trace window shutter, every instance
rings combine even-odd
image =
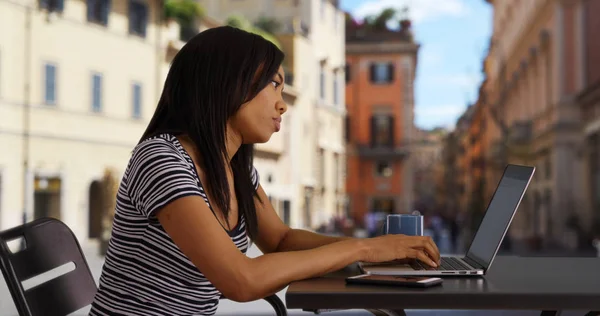
[[[102,7],[101,18],[102,16],[102,22],[104,25],[108,25],[108,20],[110,12],[111,4],[111,0],[101,0],[104,1],[104,5]]]
[[[373,147],[376,145],[377,135],[376,117],[375,116],[371,116],[370,122],[371,132],[371,147]]]
[[[393,115],[389,115],[388,117],[389,123],[389,139],[390,143],[388,144],[390,147],[394,147],[395,143],[394,137],[395,135],[394,130],[395,132],[394,123],[394,117]]]
[[[134,11],[136,8],[134,4],[131,0],[129,0],[128,9],[129,30],[130,35],[131,34],[134,33],[134,25],[135,15],[136,13]]]
[[[376,65],[373,63],[371,63],[370,66],[370,78],[371,82],[376,82]]]
[[[390,82],[390,83],[394,81],[395,68],[394,63],[390,62],[389,64],[388,62],[388,82]]]
[[[140,10],[141,26],[141,34],[144,36],[146,36],[147,27],[148,17],[148,8],[146,5],[142,5]]]
[[[350,124],[351,121],[349,116],[347,115],[345,119],[345,137],[347,142],[351,141],[350,140],[351,135],[349,134],[351,133]]]
[[[93,11],[95,6],[95,2],[98,0],[87,0],[87,21],[94,21],[93,16]]]
[[[55,0],[56,2],[56,11],[61,12],[63,12],[64,8],[64,0]]]
[[[349,72],[353,69],[350,66],[350,64],[346,64],[346,82],[350,82],[351,77],[351,73]]]

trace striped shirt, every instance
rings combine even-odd
[[[184,196],[199,195],[211,206],[196,171],[193,161],[175,136],[168,134],[163,134],[143,141],[134,150],[119,187],[112,231],[97,293],[91,307],[90,315],[212,315],[216,312],[221,294],[210,282],[178,248],[164,230],[155,216],[156,212],[169,203]],[[228,233],[232,241],[244,254],[247,250],[248,242],[244,216],[239,211],[238,225]],[[252,168],[252,183],[258,189],[259,178],[255,168]]]

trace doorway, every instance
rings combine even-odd
[[[37,219],[45,217],[49,217],[61,220],[61,187],[62,185],[60,177],[46,177],[36,176],[34,179],[34,219]]]
[[[372,206],[371,210],[374,212],[380,212],[386,214],[391,214],[395,213],[395,200],[392,198],[373,198],[372,202]]]
[[[100,181],[94,180],[90,185],[89,191],[88,208],[88,238],[97,238],[101,237],[102,229],[102,212],[103,208],[102,201],[102,185]]]

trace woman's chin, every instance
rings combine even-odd
[[[272,132],[271,134],[254,137],[244,141],[244,144],[256,144],[265,143],[269,141],[272,135]]]

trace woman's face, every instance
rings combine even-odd
[[[229,125],[235,133],[239,134],[244,144],[264,143],[268,141],[273,133],[280,130],[282,115],[287,111],[287,106],[283,100],[282,92],[284,87],[284,72],[282,67],[280,66],[277,73],[271,79],[268,85],[257,94],[253,99],[242,105],[235,115],[229,119]]]

